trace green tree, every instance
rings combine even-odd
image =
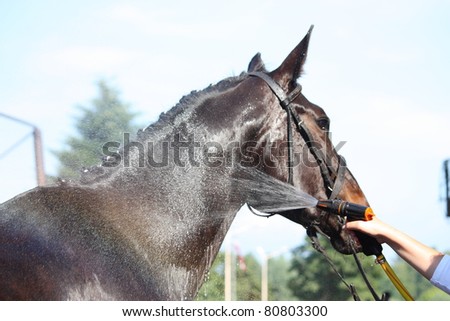
[[[236,300],[249,301],[261,299],[261,268],[260,264],[253,255],[249,254],[244,257],[245,265],[244,270],[235,255],[232,255],[232,298]],[[269,259],[269,300],[280,301],[296,300],[288,286],[289,277],[292,273],[290,270],[290,261],[283,257]],[[224,280],[225,276],[224,261],[225,256],[223,252],[219,252],[208,274],[206,279],[197,296],[196,300],[202,300],[221,301],[225,299],[224,292],[225,284]]]
[[[111,87],[103,80],[98,83],[99,96],[92,100],[90,106],[77,106],[81,113],[76,119],[75,127],[77,131],[77,135],[69,137],[66,141],[66,149],[55,153],[60,162],[60,167],[58,171],[59,176],[65,178],[73,178],[79,176],[79,172],[82,167],[87,167],[99,164],[102,156],[102,146],[109,141],[123,142],[123,133],[136,133],[137,127],[132,123],[136,113],[132,112],[129,105],[121,101],[117,90]]]
[[[292,261],[292,270],[296,275],[290,279],[289,286],[295,296],[301,300],[311,300],[315,301],[326,300],[353,300],[351,293],[332,268],[323,255],[313,248],[308,239],[306,238],[305,243],[294,251]],[[373,300],[372,296],[367,288],[351,255],[344,255],[339,253],[334,250],[326,239],[319,237],[322,246],[348,284],[354,285],[361,300]],[[381,268],[375,265],[373,257],[370,258],[363,255],[358,255],[367,276],[373,286],[379,295],[386,290],[380,288],[381,280],[385,277]]]
[[[231,260],[232,264],[231,268],[231,272],[232,299],[245,301],[260,300],[261,296],[261,282],[260,273],[261,275],[260,265],[253,255],[249,254],[244,257],[245,265],[245,269],[241,268],[239,261],[233,253]],[[207,301],[223,301],[225,298],[225,266],[225,255],[223,252],[219,252],[208,274],[204,283],[198,293],[196,300]]]
[[[224,266],[225,256],[224,252],[219,252],[216,257],[206,277],[205,281],[199,291],[196,298],[197,301],[224,301],[225,299],[224,290],[225,286],[224,277]]]
[[[296,299],[288,285],[290,279],[295,276],[295,272],[291,270],[291,260],[283,256],[279,256],[270,259],[268,263],[268,291],[268,299],[271,301],[292,301]]]
[[[243,301],[250,301],[261,300],[261,270],[260,265],[253,255],[249,254],[244,257],[246,269],[239,268],[239,264],[235,264],[236,270],[236,300]]]

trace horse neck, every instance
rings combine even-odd
[[[206,119],[198,110],[209,107],[201,104],[195,109],[187,109],[169,121],[173,126],[155,126],[146,133],[141,133],[139,142],[143,145],[148,157],[154,157],[153,161],[161,161],[166,152],[164,148],[168,150],[168,162],[159,167],[152,167],[147,163],[139,167],[139,148],[129,149],[130,166],[121,168],[113,181],[114,188],[120,192],[122,205],[126,210],[128,219],[133,227],[134,232],[127,236],[138,242],[144,257],[159,257],[161,262],[154,260],[148,262],[163,288],[173,289],[166,296],[177,299],[191,298],[195,295],[212,263],[237,212],[245,200],[243,195],[239,195],[233,192],[233,166],[227,166],[226,150],[238,137],[242,136],[240,122],[237,117],[220,120],[220,129],[217,125],[217,119],[213,117]],[[215,147],[222,146],[223,150],[220,166],[216,166],[204,158],[203,148],[207,145]],[[173,287],[174,280],[181,283]]]

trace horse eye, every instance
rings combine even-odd
[[[328,131],[330,127],[330,121],[328,117],[322,117],[317,120],[317,125],[323,130],[324,130]]]

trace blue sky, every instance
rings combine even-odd
[[[304,75],[300,81],[308,99],[324,108],[332,120],[333,141],[347,141],[341,151],[376,212],[380,217],[422,241],[443,251],[449,249],[450,221],[444,217],[442,163],[450,154],[450,93],[449,89],[450,58],[450,2],[446,1],[221,1],[65,1],[0,1],[0,111],[36,124],[42,130],[45,147],[45,167],[49,174],[56,174],[57,162],[51,151],[61,149],[67,136],[72,134],[77,105],[87,105],[96,94],[96,82],[103,78],[120,90],[122,99],[130,103],[140,114],[139,122],[146,125],[154,121],[161,112],[169,109],[184,95],[195,89],[199,90],[226,77],[243,71],[255,53],[260,52],[269,69],[275,68],[303,37],[311,24],[315,25]],[[262,246],[269,252],[285,246],[293,247],[304,239],[304,230],[280,218],[260,219],[242,211],[233,225],[230,242],[237,242],[244,253]],[[32,142],[30,138],[0,161],[0,170],[3,186],[0,190],[0,202],[35,186]],[[29,132],[27,127],[0,118],[0,153]]]

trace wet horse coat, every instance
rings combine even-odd
[[[247,193],[236,192],[235,180],[240,174],[238,164],[249,166],[286,182],[288,174],[285,149],[286,135],[286,113],[280,108],[278,100],[262,80],[244,73],[239,76],[226,79],[200,92],[194,92],[182,98],[179,104],[160,117],[159,121],[138,133],[136,140],[123,147],[118,153],[108,151],[103,164],[84,172],[79,182],[62,182],[57,185],[35,188],[0,205],[0,299],[57,300],[189,300],[194,298],[204,279],[238,210],[247,200]],[[315,223],[329,236],[334,247],[341,252],[349,253],[350,241],[360,251],[358,240],[342,231],[338,218],[322,215],[315,208],[280,214],[306,227]],[[326,113],[300,94],[293,103],[292,109],[300,115],[317,142],[326,152],[332,163],[337,166],[337,155],[327,135]],[[319,168],[306,161],[305,143],[297,133],[293,133],[294,149],[298,158],[294,171],[293,185],[320,199],[326,198]],[[268,74],[288,93],[300,75],[306,56],[310,36],[309,32],[280,66]],[[352,175],[347,171],[340,197],[353,202],[365,203],[365,198]],[[266,72],[259,54],[250,61],[249,70]]]

